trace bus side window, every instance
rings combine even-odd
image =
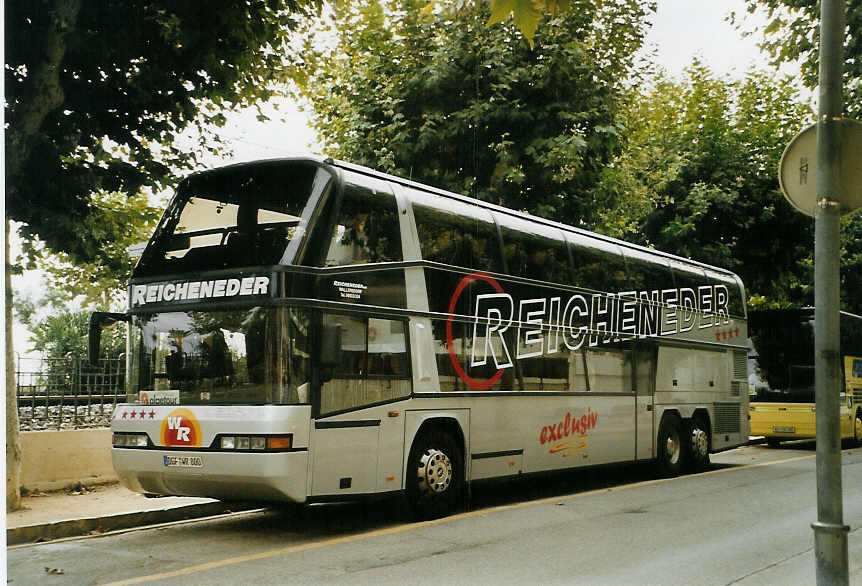
[[[710,282],[709,284],[725,286],[728,292],[728,311],[730,316],[744,317],[745,315],[743,296],[738,283],[732,276],[707,270],[706,275]]]
[[[441,392],[512,391],[579,392],[588,390],[586,361],[581,350],[569,351],[558,331],[542,330],[544,354],[520,358],[515,366],[511,361],[515,356],[517,346],[524,342],[512,336],[506,337],[507,351],[503,349],[498,338],[486,339],[481,328],[474,330],[473,324],[463,321],[432,320],[438,374]],[[497,364],[510,364],[498,369]]]
[[[345,185],[338,215],[323,266],[338,266],[369,263],[401,261],[403,259],[400,234],[400,227],[395,198],[391,192],[387,183],[360,176],[348,176],[348,181]]]
[[[412,391],[411,376],[407,351],[406,329],[402,321],[368,317],[331,314],[323,315],[323,329],[331,331],[338,327],[338,336],[328,336],[330,342],[340,343],[340,364],[327,364],[321,383],[320,412],[324,414],[351,409],[408,396]]]
[[[501,272],[502,268],[497,231],[490,214],[485,210],[456,201],[415,190],[407,190],[412,201],[421,253],[424,260],[455,266],[493,272]]]
[[[660,291],[666,289],[674,288],[674,279],[667,262],[660,258],[656,258],[648,253],[635,249],[625,248],[623,252],[629,277],[628,290],[643,292]]]
[[[570,273],[567,246],[562,234],[559,230],[548,226],[530,223],[504,214],[495,214],[501,228],[503,243],[503,251],[508,274],[545,281],[561,283],[568,283],[571,277]]]
[[[577,287],[614,293],[628,290],[628,280],[625,262],[619,247],[615,244],[595,239],[591,239],[578,234],[568,233],[573,261],[574,277],[572,284]]]

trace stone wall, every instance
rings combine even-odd
[[[22,455],[21,470],[21,479],[22,489],[47,491],[61,489],[81,483],[86,484],[97,484],[117,481],[112,465],[110,449],[111,445],[111,432],[109,428],[73,430],[21,432]]]

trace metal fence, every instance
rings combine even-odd
[[[116,403],[125,401],[125,358],[101,359],[99,366],[91,366],[85,359],[78,357],[56,359],[19,357],[16,361],[16,390],[20,430],[25,431],[55,429],[70,429],[109,426]]]

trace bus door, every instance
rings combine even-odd
[[[316,410],[318,416],[313,425],[311,446],[312,452],[312,495],[364,494],[400,488],[402,475],[404,419],[400,409],[390,402],[410,396],[411,386],[405,322],[357,315],[323,314],[320,331],[320,379]]]
[[[634,346],[634,358],[633,362],[636,409],[635,421],[636,437],[635,456],[637,460],[651,459],[655,457],[654,447],[655,429],[655,416],[654,405],[657,346],[649,342],[637,342]]]

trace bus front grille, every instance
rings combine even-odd
[[[714,410],[715,422],[714,433],[736,433],[740,432],[740,403],[714,403]]]

